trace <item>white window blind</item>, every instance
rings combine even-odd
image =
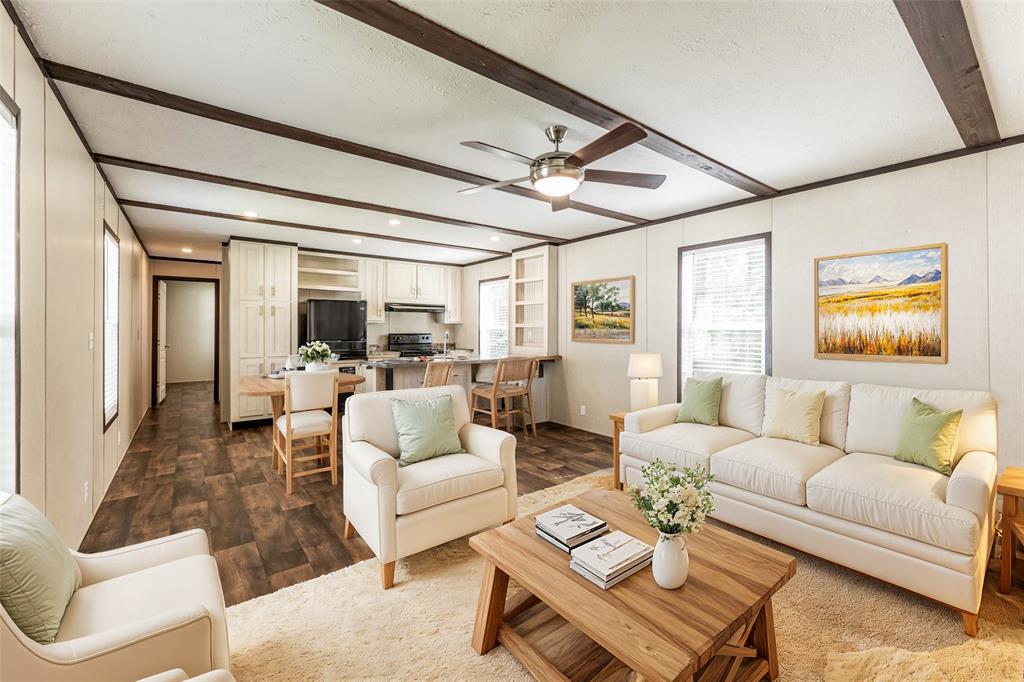
[[[104,423],[108,426],[118,413],[118,378],[119,270],[119,245],[117,239],[108,231],[104,232],[104,301],[103,360],[104,383],[103,387],[104,403]]]
[[[17,211],[16,182],[18,139],[16,117],[4,104],[0,101],[0,491],[17,492],[17,464],[16,341],[16,246],[16,225]]]
[[[767,316],[766,303],[767,276],[766,259],[767,245],[765,236],[748,240],[682,251],[680,266],[680,386],[695,372],[765,373],[766,369],[766,349]]]
[[[502,357],[508,355],[508,311],[509,301],[508,278],[504,278],[496,280],[484,281],[479,283],[479,353],[485,357]]]

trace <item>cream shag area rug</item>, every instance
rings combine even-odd
[[[276,680],[530,680],[528,673],[501,646],[484,656],[477,656],[469,644],[483,563],[463,538],[398,562],[395,588],[380,591],[378,561],[372,560],[228,608],[233,673],[241,682]],[[982,604],[979,636],[973,640],[963,634],[959,616],[951,609],[788,548],[745,534],[798,557],[797,574],[774,598],[782,680],[1024,680],[1024,598],[997,594],[991,573]],[[611,487],[610,469],[519,498],[521,516],[591,488]]]

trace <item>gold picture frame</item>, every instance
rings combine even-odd
[[[570,288],[570,319],[571,341],[583,343],[634,344],[635,340],[635,275],[621,277],[597,279],[573,282]]]
[[[814,262],[814,357],[820,359],[946,364],[948,358],[948,272],[947,243],[932,244],[816,258]]]

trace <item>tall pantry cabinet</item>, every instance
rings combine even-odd
[[[283,366],[289,354],[293,354],[297,345],[297,312],[298,298],[297,283],[298,255],[296,246],[232,239],[226,248],[225,272],[228,294],[228,361],[230,390],[226,393],[230,402],[229,419],[231,423],[269,417],[270,413],[269,399],[243,396],[238,393],[239,378],[243,376],[260,376],[273,369]]]

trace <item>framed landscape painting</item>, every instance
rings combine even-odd
[[[634,295],[635,277],[630,276],[620,278],[583,281],[572,283],[572,340],[578,342],[630,344],[634,342],[635,324]]]
[[[815,260],[815,357],[829,359],[946,363],[947,358],[947,248],[945,243],[917,247],[819,258]]]

